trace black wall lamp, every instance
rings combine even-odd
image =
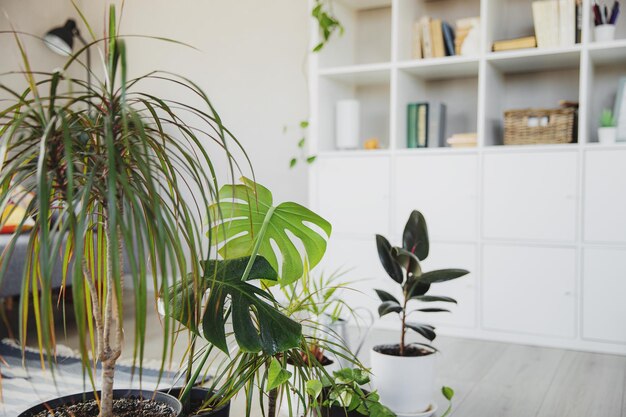
[[[54,52],[63,56],[69,56],[73,53],[74,38],[77,38],[86,47],[87,43],[80,33],[76,24],[76,21],[72,19],[68,19],[64,25],[54,28],[47,32],[44,38],[45,44]],[[89,87],[91,87],[91,57],[89,47],[86,48],[87,60],[87,82]]]

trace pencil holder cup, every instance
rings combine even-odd
[[[595,27],[595,42],[603,42],[610,41],[614,40],[615,36],[615,25],[609,24],[602,24],[604,25],[599,25]]]

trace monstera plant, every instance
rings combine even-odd
[[[231,397],[243,386],[260,386],[272,392],[290,376],[278,358],[283,362],[290,357],[299,357],[302,347],[306,345],[300,324],[284,314],[271,293],[265,286],[275,284],[284,285],[298,280],[304,276],[305,266],[318,263],[324,254],[331,227],[327,221],[304,206],[291,202],[274,205],[272,194],[267,188],[247,178],[242,178],[242,184],[224,186],[219,190],[220,201],[210,206],[213,221],[210,233],[211,241],[219,247],[218,252],[221,259],[209,259],[201,262],[202,278],[199,283],[193,280],[175,284],[170,290],[170,304],[177,307],[171,311],[176,319],[208,344],[195,364],[195,373],[190,376],[181,398],[184,402],[214,347],[231,354],[226,329],[228,321],[232,322],[232,332],[238,353],[225,365],[229,372],[214,378],[214,395],[207,399],[206,407],[219,405],[223,398]],[[264,375],[258,372],[262,366],[269,370]],[[250,281],[260,281],[261,285],[253,285]],[[298,242],[294,241],[290,234],[298,238]],[[226,384],[218,388],[218,381]],[[273,249],[271,242],[275,243],[277,250]],[[269,416],[273,411],[270,403]],[[206,299],[197,295],[206,294]],[[260,378],[256,384],[251,383]]]
[[[241,184],[224,186],[219,190],[220,201],[211,207],[216,223],[211,231],[212,242],[219,247],[218,254],[227,259],[245,256],[253,256],[257,253],[265,258],[274,269],[279,272],[278,284],[285,286],[303,277],[306,262],[311,269],[320,262],[325,252],[328,238],[332,230],[330,223],[302,205],[292,202],[287,202],[274,206],[272,194],[268,189],[244,177]],[[303,245],[305,251],[301,254],[295,244],[299,242]],[[308,224],[316,225],[325,235],[321,234]],[[272,242],[277,246],[276,251],[272,246]],[[289,235],[296,237],[297,242]]]

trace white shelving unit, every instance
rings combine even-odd
[[[582,43],[568,48],[536,49],[491,53],[492,41],[533,33],[532,14],[528,0],[335,0],[335,11],[346,29],[344,37],[333,39],[320,54],[311,54],[310,83],[311,101],[310,152],[319,155],[310,175],[310,204],[333,223],[334,230],[323,269],[353,268],[347,277],[367,294],[345,294],[354,305],[376,309],[377,303],[372,288],[389,288],[389,280],[379,265],[373,234],[380,233],[399,243],[404,222],[412,209],[420,209],[427,218],[433,244],[426,268],[463,267],[473,272],[469,277],[433,289],[458,298],[459,304],[450,316],[433,314],[422,319],[438,324],[442,334],[626,354],[626,219],[626,144],[599,146],[596,135],[600,110],[612,106],[619,78],[626,75],[626,19],[620,20],[615,42],[593,43],[590,0],[585,0]],[[560,99],[579,101],[578,143],[562,145],[502,146],[502,114],[507,108],[556,107]],[[411,61],[412,24],[424,14],[454,23],[457,18],[481,16],[482,37],[481,54]],[[406,106],[409,102],[439,100],[448,105],[447,134],[477,131],[478,147],[469,149],[406,149]],[[378,137],[385,149],[340,151],[334,149],[334,110],[337,99],[354,98],[361,100],[361,138]],[[377,325],[396,329],[397,322],[386,317]]]

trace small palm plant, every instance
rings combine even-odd
[[[422,307],[409,311],[409,301],[415,301],[423,303],[437,302],[456,303],[454,299],[449,297],[436,295],[427,295],[432,284],[453,280],[470,273],[463,269],[446,269],[423,272],[420,263],[428,257],[430,247],[426,222],[423,215],[418,211],[413,211],[408,220],[403,233],[403,247],[392,247],[386,238],[380,235],[376,236],[377,249],[381,263],[390,278],[402,288],[402,300],[383,290],[375,290],[381,301],[378,311],[381,317],[391,313],[399,314],[401,322],[400,342],[397,348],[399,356],[404,356],[407,350],[406,337],[407,329],[413,330],[428,340],[433,341],[436,336],[434,327],[430,325],[407,320],[410,313],[448,312],[448,309],[426,307]]]
[[[14,91],[4,84],[0,86],[14,100],[0,111],[0,212],[4,209],[16,190],[24,189],[34,196],[27,210],[34,223],[28,243],[28,257],[22,284],[20,338],[25,344],[29,306],[34,306],[37,341],[49,364],[53,364],[55,336],[53,318],[56,301],[52,294],[52,271],[55,265],[62,262],[65,294],[70,283],[83,363],[94,386],[93,366],[101,363],[100,417],[111,417],[115,366],[123,347],[123,298],[126,270],[131,283],[135,306],[134,357],[142,368],[149,286],[153,285],[158,295],[171,285],[172,277],[187,280],[194,286],[200,285],[201,260],[209,257],[210,247],[203,241],[205,232],[200,226],[217,211],[209,208],[219,193],[212,166],[216,157],[228,160],[231,166],[236,165],[228,146],[239,146],[221,122],[206,94],[190,81],[168,73],[154,72],[135,78],[127,77],[128,64],[125,44],[117,29],[115,9],[110,6],[108,33],[104,40],[96,40],[90,28],[93,42],[70,57],[62,72],[43,73],[32,70],[18,34],[12,31],[23,57],[24,76],[29,84],[25,91]],[[140,90],[142,82],[156,80],[184,88],[203,103],[205,110],[162,98]],[[103,75],[92,74],[94,85],[69,76],[67,71],[71,64],[83,65],[82,57],[87,48],[103,45]],[[168,318],[164,319],[163,365],[174,339],[174,322]],[[14,238],[1,257],[0,277],[4,274],[19,233],[24,228],[20,225]],[[210,155],[206,149],[216,143],[222,152]],[[163,307],[167,313],[175,307],[166,296]]]

